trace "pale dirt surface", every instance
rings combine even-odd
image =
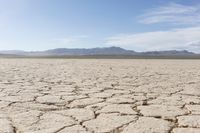
[[[0,133],[200,133],[200,60],[140,60],[94,59],[0,59]]]

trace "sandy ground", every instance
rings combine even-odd
[[[200,133],[200,60],[108,60],[102,59],[98,60],[92,59],[45,59],[0,59],[0,133],[110,133],[169,133]]]

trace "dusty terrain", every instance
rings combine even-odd
[[[107,133],[109,132],[116,133],[200,133],[200,60],[119,60],[71,59],[0,59],[0,133],[97,133]]]

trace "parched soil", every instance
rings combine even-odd
[[[200,133],[200,60],[172,60],[118,59],[0,59],[0,133]]]

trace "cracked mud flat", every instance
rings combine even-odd
[[[100,59],[98,60],[92,59],[16,59],[0,59],[0,133],[200,133],[200,60],[122,60]]]

